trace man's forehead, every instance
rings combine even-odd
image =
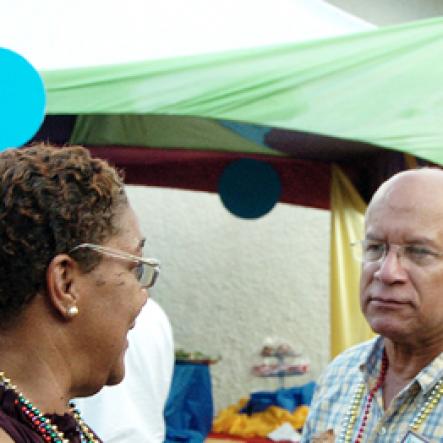
[[[425,168],[423,169],[405,171],[394,176],[381,185],[374,195],[368,207],[368,212],[374,207],[387,207],[400,210],[409,210],[418,207],[432,207],[441,206],[443,210],[443,171],[435,168]]]
[[[435,241],[443,236],[443,173],[439,170],[437,174],[431,170],[420,172],[414,172],[395,176],[379,189],[368,207],[365,219],[365,236],[383,237],[387,236],[398,241],[415,241],[422,237],[430,241]]]

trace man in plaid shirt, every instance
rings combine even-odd
[[[400,172],[388,180],[375,193],[367,209],[365,223],[365,239],[352,247],[362,262],[360,293],[361,308],[370,326],[380,336],[345,351],[331,363],[319,381],[302,437],[302,443],[317,441],[353,442],[430,442],[443,441],[443,339],[443,191],[443,171],[431,167]]]

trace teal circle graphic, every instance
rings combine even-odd
[[[0,151],[10,147],[20,147],[30,140],[40,128],[44,118],[46,100],[44,84],[39,74],[29,62],[20,55],[8,49],[0,48]]]
[[[232,213],[240,218],[251,219],[258,218],[268,213],[275,205],[279,200],[282,190],[281,182],[278,174],[271,164],[266,162],[247,158],[243,158],[232,162],[225,168],[219,180],[218,189],[220,197],[225,207]]]

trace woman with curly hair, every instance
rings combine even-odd
[[[134,326],[136,318],[148,298],[147,288],[153,285],[160,269],[157,260],[140,257],[144,240],[136,217],[127,200],[122,179],[116,171],[104,161],[92,158],[86,149],[79,147],[58,148],[39,145],[28,148],[9,150],[0,155],[0,442],[39,442],[76,443],[101,441],[83,420],[70,399],[94,394],[104,386],[120,383],[124,376],[124,356],[127,346],[127,333]]]

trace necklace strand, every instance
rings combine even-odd
[[[443,394],[443,381],[441,378],[434,387],[431,392],[428,398],[422,407],[415,416],[410,426],[411,431],[417,431],[433,410],[439,402]]]
[[[14,403],[22,412],[29,422],[33,429],[35,429],[41,436],[44,441],[50,443],[69,443],[69,440],[65,438],[64,433],[58,429],[57,425],[53,424],[49,418],[45,417],[41,411],[37,408],[19,391],[18,391],[16,386],[12,384],[10,379],[5,376],[4,372],[0,372],[0,383],[8,390],[12,390],[17,396]],[[76,424],[80,431],[82,441],[86,443],[99,443],[94,434],[81,417],[80,413],[76,408],[73,402],[69,404],[72,411]]]
[[[365,389],[365,385],[362,381],[357,387],[347,413],[344,417],[342,431],[339,438],[339,442],[348,443],[352,442],[353,430],[364,394]],[[434,387],[423,405],[414,417],[409,427],[412,431],[417,432],[433,410],[438,404],[443,394],[443,379],[440,379]],[[374,396],[377,391],[383,384],[386,375],[387,363],[387,359],[385,368],[383,361],[380,373],[375,386],[370,390],[366,404],[363,419],[356,438],[355,443],[361,442],[372,402]],[[384,353],[383,359],[386,358]]]
[[[356,393],[354,395],[352,403],[347,415],[345,417],[346,424],[343,427],[341,438],[343,442],[348,443],[352,441],[352,436],[355,423],[357,420],[357,414],[359,410],[361,401],[362,401],[364,395],[365,387],[364,383],[360,383],[357,387]],[[370,391],[367,398],[364,410],[364,413],[361,424],[357,433],[357,437],[354,443],[360,443],[363,436],[372,403],[374,397],[379,388],[383,385],[385,378],[388,364],[386,355],[384,352],[383,354],[380,373],[374,386]]]

